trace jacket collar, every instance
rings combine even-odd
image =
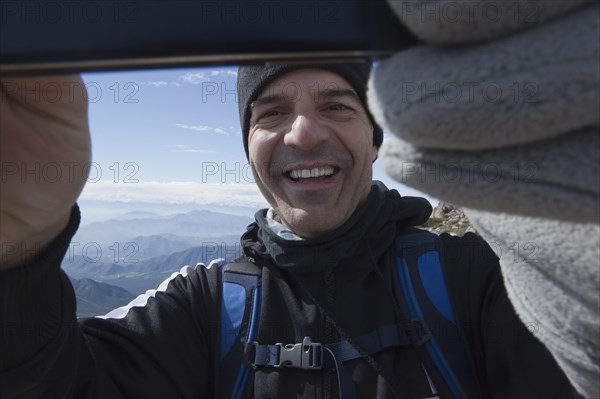
[[[403,197],[395,190],[388,190],[382,183],[375,181],[367,199],[346,222],[336,229],[319,237],[302,240],[287,240],[278,235],[269,225],[266,209],[258,211],[255,216],[256,222],[250,225],[247,232],[241,238],[242,245],[247,256],[269,260],[281,267],[292,268],[297,272],[312,272],[332,269],[343,265],[345,269],[370,267],[392,244],[398,229],[423,224],[431,213],[432,207],[426,199],[414,197]]]

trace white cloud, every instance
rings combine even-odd
[[[178,81],[189,84],[193,84],[196,85],[205,82],[209,81],[213,78],[218,77],[237,77],[237,70],[233,69],[215,69],[210,71],[202,72],[204,71],[196,72],[188,72],[178,77]]]
[[[208,81],[209,79],[204,72],[197,72],[193,73],[191,72],[186,73],[186,74],[179,76],[178,80],[179,80],[185,83],[192,84],[200,84],[200,83]]]
[[[181,128],[184,129],[192,130],[197,131],[211,131],[212,129],[211,127],[204,125],[190,125],[177,123],[176,126]]]
[[[215,127],[214,132],[217,133],[225,135],[229,135],[229,132],[226,131],[220,128],[216,128]]]
[[[80,198],[83,200],[98,201],[144,202],[153,203],[186,204],[209,205],[217,205],[261,208],[267,204],[254,183],[217,183],[181,182],[142,182],[125,184],[121,182],[117,183],[110,181],[99,181],[95,183],[88,183]]]
[[[237,77],[237,70],[227,69],[222,69],[218,70],[214,70],[211,72],[211,76],[224,76],[229,77],[227,76]]]
[[[223,128],[207,126],[208,125],[190,125],[178,123],[174,125],[180,128],[188,130],[192,130],[200,132],[207,132],[216,133],[222,135],[229,136],[233,133],[228,130]]]
[[[157,87],[163,87],[168,85],[168,82],[164,81],[151,81],[147,82],[143,82],[142,85]]]
[[[211,150],[207,150],[196,147],[190,146],[192,145],[179,144],[175,144],[173,145],[169,145],[168,147],[171,151],[175,152],[192,153],[209,153],[218,154],[222,152]]]
[[[241,130],[239,126],[235,127],[234,126],[230,126],[227,130],[232,134],[230,135],[240,136],[241,138],[242,134]]]

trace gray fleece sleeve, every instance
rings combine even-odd
[[[540,327],[538,337],[548,348],[578,391],[588,397],[600,397],[600,206],[600,40],[600,6],[597,2],[577,1],[507,1],[477,0],[472,2],[426,1],[402,1],[389,1],[402,22],[427,44],[398,53],[383,61],[373,70],[369,84],[369,107],[376,120],[395,136],[384,139],[380,156],[388,174],[400,181],[446,202],[465,207],[465,211],[480,233],[497,250],[506,287],[513,306],[523,320],[534,320]],[[539,12],[530,24],[522,12],[532,7]],[[456,6],[460,15],[448,13]],[[486,9],[500,14],[481,14]]]

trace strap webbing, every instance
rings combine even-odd
[[[336,365],[319,362],[321,355],[321,347],[325,348],[337,362],[344,362],[362,357],[360,352],[346,340],[327,344],[313,343],[307,336],[302,343],[284,345],[280,343],[273,345],[262,345],[255,343],[250,346],[252,350],[246,352],[249,362],[255,366],[288,367],[307,369],[319,369],[323,367],[332,367]],[[373,354],[389,348],[411,344],[409,325],[392,324],[380,327],[372,332],[353,339],[360,348],[367,354]],[[306,356],[306,362],[301,358]],[[291,353],[296,351],[297,355]]]
[[[399,346],[403,346],[411,344],[409,332],[406,325],[393,324],[380,327],[372,332],[353,339],[360,348],[365,352],[369,354],[373,354],[387,349]],[[348,341],[344,340],[339,342],[323,345],[331,351],[335,358],[342,362],[359,358],[363,356]]]
[[[280,343],[273,345],[261,345],[255,342],[247,345],[246,354],[248,363],[254,367],[264,366],[269,367],[290,367],[308,370],[317,370],[323,368],[336,368],[340,397],[353,399],[355,395],[354,382],[342,363],[351,360],[363,357],[361,353],[347,340],[327,344],[313,343],[309,337],[305,337],[302,343],[284,345]],[[412,344],[411,337],[415,335],[411,330],[411,325],[392,324],[380,327],[372,332],[353,339],[365,354],[373,354],[390,348]]]
[[[349,399],[356,399],[355,385],[350,375],[346,369],[343,365],[341,360],[337,359],[334,354],[330,349],[326,347],[324,352],[327,354],[326,359],[327,359],[334,364],[338,381],[338,390],[340,398]]]

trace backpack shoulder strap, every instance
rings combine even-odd
[[[244,360],[245,343],[255,341],[258,330],[261,301],[261,270],[250,258],[242,257],[221,266],[221,300],[219,334],[219,350],[218,397],[242,398],[251,396],[253,381],[251,368]]]
[[[442,262],[442,252],[441,240],[438,235],[424,230],[414,229],[396,238],[396,259],[393,271],[395,275],[394,288],[397,300],[416,331],[414,342],[427,371],[433,378],[435,387],[442,397],[464,398],[482,396],[465,336],[455,312],[447,287]]]

